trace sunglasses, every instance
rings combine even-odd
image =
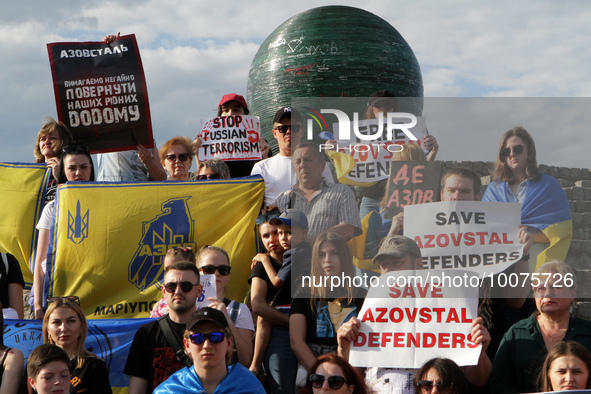
[[[430,391],[435,387],[439,388],[443,388],[443,384],[441,382],[437,382],[429,380],[422,380],[417,383],[418,387],[423,390]]]
[[[230,274],[231,268],[229,265],[221,265],[219,266],[208,265],[198,268],[203,271],[204,274],[210,275],[215,274],[216,269],[222,276],[227,276]]]
[[[337,390],[341,388],[345,382],[347,382],[345,378],[341,376],[334,376],[326,377],[322,375],[318,374],[313,374],[309,376],[309,380],[313,388],[321,388],[323,385],[325,380],[327,380],[329,387],[333,390]]]
[[[191,342],[197,345],[202,345],[207,339],[213,344],[217,344],[222,342],[225,338],[226,334],[222,332],[213,332],[209,333],[195,333],[188,336]]]
[[[52,297],[47,300],[48,304],[62,300],[65,301],[69,301],[77,303],[79,306],[80,304],[80,300],[78,296],[71,295],[71,296]]]
[[[274,210],[260,215],[255,220],[256,225],[260,225],[273,218],[278,218],[281,214],[278,210]]]
[[[177,157],[179,160],[179,161],[184,162],[188,160],[190,156],[190,155],[186,153],[185,153],[177,155],[173,154],[166,155],[165,158],[166,159],[172,162],[176,161]]]
[[[291,125],[280,125],[275,127],[275,131],[276,130],[283,134],[285,133],[290,129],[292,133],[297,133],[301,131],[302,127],[302,126],[298,124],[295,124]]]
[[[200,180],[208,180],[217,179],[221,179],[221,176],[218,174],[212,174],[210,175],[198,175],[197,179]]]
[[[192,291],[193,287],[198,286],[200,285],[198,284],[194,284],[188,281],[184,281],[182,282],[169,282],[167,283],[163,286],[167,292],[172,294],[176,291],[177,287],[177,285],[180,285],[181,290],[185,293]]]
[[[511,153],[511,149],[513,149],[514,156],[515,155],[521,154],[524,150],[524,146],[522,145],[516,145],[511,148],[509,147],[501,149],[500,154],[501,158],[503,158],[508,157]]]

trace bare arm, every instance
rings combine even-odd
[[[310,373],[313,365],[316,361],[316,358],[309,347],[306,342],[306,316],[302,314],[296,313],[289,316],[290,343],[291,348],[302,366]]]
[[[337,339],[338,345],[337,354],[344,359],[348,361],[349,357],[351,343],[359,336],[360,322],[356,317],[352,317],[348,322],[342,324],[339,328],[337,332]]]
[[[148,381],[142,378],[134,376],[129,376],[129,394],[147,394],[148,385]]]
[[[19,283],[11,283],[7,285],[8,289],[8,303],[9,301],[8,307],[13,308],[17,313],[19,319],[24,319],[23,290],[23,286]]]
[[[251,301],[253,312],[257,315],[276,325],[281,325],[287,327],[289,326],[289,321],[288,316],[278,311],[274,308],[268,305],[265,300],[265,297],[267,293],[267,283],[262,279],[256,277],[252,279],[251,290]]]
[[[486,350],[491,340],[489,332],[483,324],[483,318],[479,317],[473,320],[471,334],[471,338],[473,342],[482,344],[481,351],[477,365],[464,367],[464,372],[468,381],[474,385],[479,387],[484,385],[488,379],[492,369],[492,365],[490,360],[486,354]]]
[[[159,159],[159,155],[156,146],[150,151],[150,150],[141,145],[137,145],[136,149],[138,157],[142,162],[148,171],[149,179],[152,181],[163,181],[167,179],[166,172],[161,163]]]
[[[404,218],[404,212],[399,213],[393,217],[391,226],[387,236],[389,237],[391,236],[398,235],[403,228]]]
[[[17,394],[20,382],[22,377],[24,366],[24,359],[23,354],[20,350],[12,348],[7,355],[4,365],[4,372],[2,376],[0,388],[0,394]]]
[[[277,277],[277,273],[273,267],[270,259],[268,254],[264,253],[258,253],[253,259],[253,263],[251,267],[253,269],[257,262],[261,262],[262,263],[266,273],[274,287],[277,288],[283,287],[284,281]]]
[[[44,315],[44,312],[42,308],[43,302],[44,292],[43,290],[45,278],[42,267],[42,263],[46,258],[49,240],[49,230],[40,228],[37,247],[37,253],[35,262],[33,283],[34,295],[34,299],[35,319],[42,319]]]
[[[439,149],[439,146],[436,138],[432,135],[428,134],[424,138],[423,142],[425,147],[429,152],[426,157],[427,157],[427,161],[434,161]]]

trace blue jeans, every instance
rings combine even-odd
[[[269,380],[270,392],[274,394],[291,394],[295,393],[295,381],[298,361],[290,346],[289,330],[287,327],[275,325],[272,330],[270,341],[267,347],[264,359],[263,366]]]

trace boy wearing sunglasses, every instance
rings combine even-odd
[[[155,320],[140,327],[137,332],[132,343],[124,370],[125,374],[129,375],[129,394],[139,394],[152,393],[155,387],[184,366],[185,358],[175,353],[176,346],[181,347],[185,326],[191,315],[196,309],[196,298],[202,294],[199,271],[195,264],[188,262],[180,262],[172,265],[165,270],[162,291],[169,308],[169,313],[163,317],[170,328],[174,344],[170,342],[159,320]]]
[[[193,361],[193,366],[188,366],[178,371],[155,389],[154,394],[208,392],[231,393],[265,393],[262,385],[255,376],[239,363],[228,365],[231,357],[233,338],[225,315],[219,310],[208,307],[204,307],[191,314],[187,322],[186,329],[183,340],[185,351]]]

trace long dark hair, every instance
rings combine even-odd
[[[63,150],[64,151],[60,159],[59,171],[57,180],[60,185],[68,181],[65,174],[64,165],[64,161],[67,156],[74,155],[83,155],[87,157],[91,165],[91,173],[89,181],[95,181],[95,174],[93,161],[91,156],[87,147],[76,142],[71,144],[64,147]]]
[[[354,390],[352,394],[368,394],[372,393],[365,383],[363,377],[344,359],[333,353],[328,353],[319,356],[311,368],[311,372],[308,376],[306,383],[299,393],[302,394],[312,394],[313,390],[309,380],[309,375],[314,374],[320,365],[326,363],[337,365],[342,369],[344,377],[348,385],[354,385]]]
[[[0,314],[0,329],[2,329],[2,335],[0,335],[0,350],[4,350],[7,348],[4,344],[3,341],[4,323],[3,318],[3,314],[1,313]],[[2,305],[0,301],[0,313],[1,311],[2,309]],[[1,265],[1,261],[0,263]]]
[[[415,375],[415,394],[421,394],[421,390],[418,384],[428,372],[432,368],[436,370],[440,377],[442,388],[448,389],[450,394],[468,394],[468,383],[460,367],[452,360],[445,358],[433,358],[424,364]]]
[[[591,356],[588,350],[582,345],[574,341],[561,341],[552,347],[545,358],[541,371],[538,378],[538,385],[541,391],[547,392],[548,391],[554,391],[550,381],[549,372],[552,363],[557,359],[563,356],[573,356],[584,362],[586,366],[588,374],[591,374]],[[591,389],[591,378],[589,375],[584,389]]]
[[[499,180],[503,182],[507,181],[510,182],[515,180],[511,169],[507,166],[505,157],[501,157],[501,151],[505,146],[508,139],[512,137],[518,137],[524,142],[527,148],[526,175],[529,180],[538,180],[541,176],[537,165],[535,144],[532,137],[523,127],[517,126],[505,133],[502,138],[500,144],[492,175],[493,180]]]

